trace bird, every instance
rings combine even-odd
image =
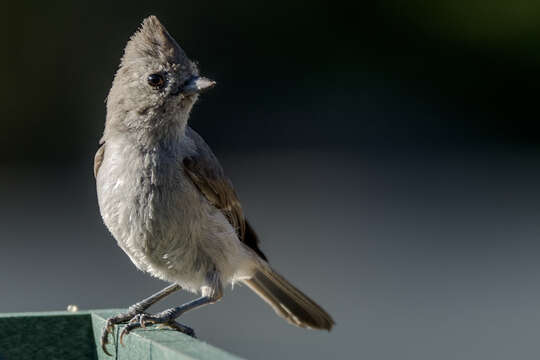
[[[128,41],[106,100],[107,111],[104,129],[94,161],[94,172],[99,209],[104,223],[121,248],[138,269],[171,284],[162,290],[130,306],[127,310],[108,319],[101,333],[101,348],[110,356],[107,346],[116,325],[125,324],[119,342],[133,330],[154,325],[162,325],[195,337],[193,329],[176,321],[183,313],[221,300],[224,285],[243,283],[270,305],[277,314],[292,324],[303,328],[331,330],[335,322],[324,309],[295,287],[271,267],[253,228],[247,220],[234,187],[208,144],[188,123],[190,113],[200,94],[215,86],[215,82],[200,75],[198,64],[190,59],[158,19],[153,15],[146,18]],[[147,313],[147,308],[181,288],[200,296],[194,301],[154,314]],[[223,123],[218,118],[217,127]]]

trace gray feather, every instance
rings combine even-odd
[[[334,326],[334,321],[328,313],[312,300],[304,294],[271,268],[267,266],[259,269],[251,279],[243,282],[271,306],[277,314],[285,319],[290,323],[297,326],[306,328],[330,330]]]

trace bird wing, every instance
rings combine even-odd
[[[186,128],[186,135],[196,144],[196,153],[183,159],[184,170],[193,183],[209,202],[218,209],[221,210],[235,230],[239,239],[246,245],[256,252],[262,259],[266,260],[266,257],[259,248],[259,241],[257,235],[244,217],[240,202],[231,182],[225,175],[222,167],[210,148],[198,133],[189,127]]]
[[[96,177],[99,170],[103,161],[105,148],[105,144],[103,142],[95,154],[94,163],[94,176]]]

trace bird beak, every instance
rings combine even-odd
[[[215,86],[216,82],[204,77],[194,77],[188,81],[186,85],[182,89],[182,94],[186,96],[197,94],[207,90]]]

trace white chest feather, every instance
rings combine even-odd
[[[223,282],[230,282],[243,277],[246,267],[244,258],[248,258],[233,229],[221,212],[208,203],[184,174],[181,161],[184,151],[181,147],[165,152],[158,149],[144,153],[127,143],[119,142],[107,142],[103,162],[97,176],[98,199],[102,216],[105,223],[119,244],[138,268],[164,280],[178,283],[183,287],[196,292],[203,284],[209,271],[216,269],[221,273]]]

